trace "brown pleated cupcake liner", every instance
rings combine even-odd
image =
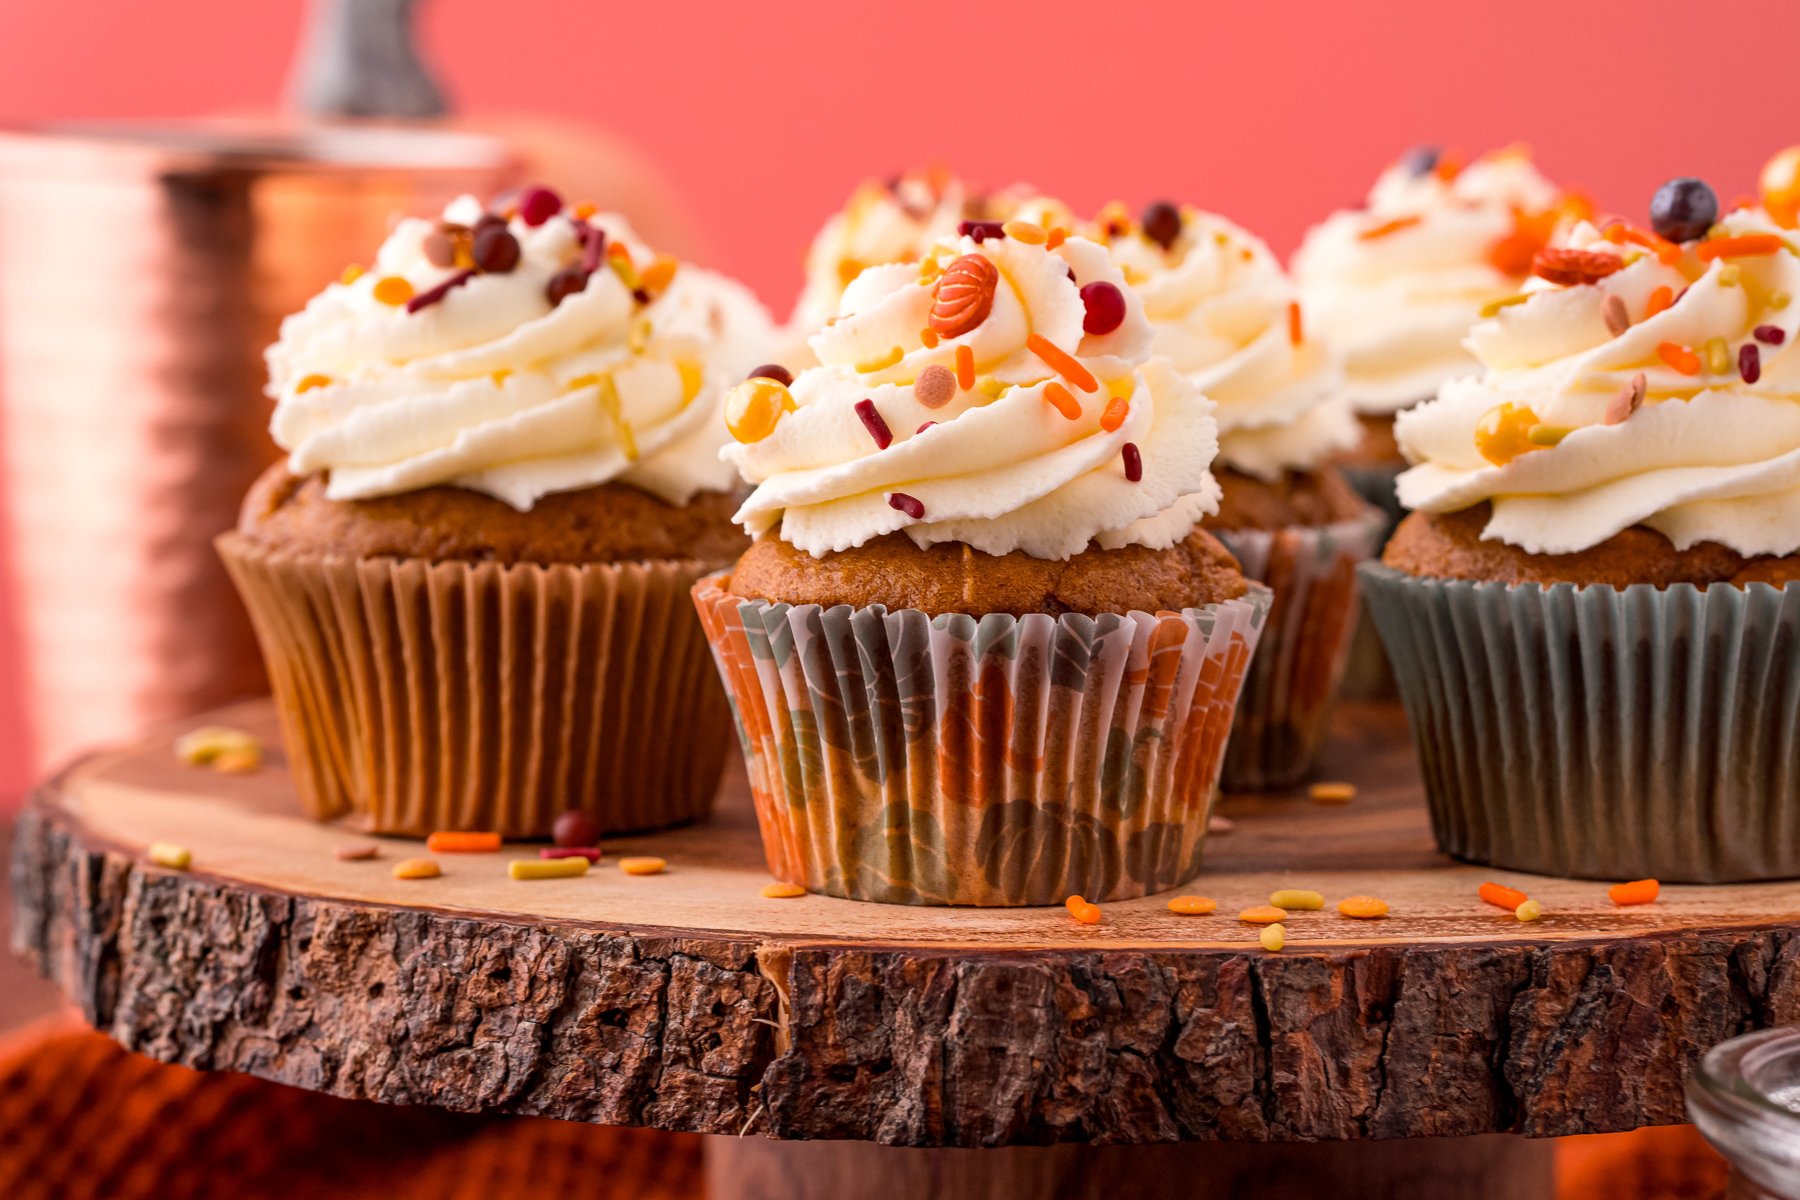
[[[1376,553],[1384,518],[1372,509],[1359,518],[1326,526],[1259,530],[1213,530],[1217,537],[1240,559],[1245,575],[1269,585],[1275,596],[1260,650],[1246,680],[1223,771],[1223,787],[1229,791],[1267,790],[1291,786],[1309,776],[1323,745],[1358,615],[1356,565]]]
[[[1415,577],[1372,562],[1360,568],[1369,605],[1391,656],[1419,753],[1434,831],[1441,848],[1461,858],[1516,870],[1575,877],[1709,883],[1800,877],[1800,585],[1587,587],[1502,584]]]
[[[270,551],[233,532],[216,543],[252,616],[264,655],[302,802],[318,820],[349,815],[372,832],[418,836],[442,829],[496,830],[511,839],[549,836],[555,817],[569,808],[587,811],[606,833],[660,828],[705,817],[711,808],[730,741],[730,716],[687,594],[709,565],[681,560],[549,566],[324,556]]]
[[[1234,705],[1268,610],[1269,593],[1258,586],[1245,598],[1176,613],[1083,616],[931,615],[915,610],[785,605],[729,595],[720,575],[696,584],[694,596],[736,714],[770,871],[780,879],[832,895],[894,904],[1055,905],[1076,892],[1096,902],[1136,897],[1176,885],[1196,873]]]

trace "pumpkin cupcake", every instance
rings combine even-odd
[[[732,571],[703,581],[694,592],[738,716],[770,868],[779,878],[836,895],[899,903],[1013,905],[1127,898],[1175,885],[1196,871],[1231,712],[1268,600],[1198,522],[1215,508],[1213,405],[1165,362],[1150,357],[1152,333],[1139,302],[1099,245],[1018,221],[940,242],[922,262],[870,268],[847,288],[836,320],[810,339],[819,363],[793,380],[753,379],[728,397],[729,457],[756,488],[737,515],[757,540]]]
[[[1274,608],[1242,699],[1224,770],[1224,787],[1235,790],[1285,787],[1309,775],[1324,738],[1356,616],[1355,565],[1376,551],[1382,520],[1328,461],[1358,439],[1357,423],[1346,398],[1340,358],[1328,342],[1310,333],[1291,284],[1265,243],[1221,217],[1160,202],[1132,221],[1116,205],[1097,221],[1112,257],[1139,296],[1154,333],[1153,348],[1217,404],[1221,443],[1214,471],[1223,487],[1220,508],[1204,522],[1239,559],[1246,573],[1274,589]]]
[[[1800,262],[1790,234],[1759,210],[1725,215],[1705,183],[1681,178],[1657,192],[1650,227],[1579,225],[1562,245],[1540,251],[1524,298],[1477,325],[1468,341],[1485,372],[1446,384],[1438,399],[1400,416],[1398,442],[1415,465],[1398,480],[1408,517],[1366,580],[1418,742],[1436,834],[1446,851],[1478,861],[1554,874],[1709,882],[1800,876],[1800,534],[1800,306]]]
[[[238,528],[218,543],[257,625],[303,801],[319,819],[350,815],[373,831],[417,835],[441,828],[497,830],[509,837],[545,836],[562,810],[583,808],[607,831],[663,826],[704,815],[716,789],[730,718],[686,597],[694,579],[738,554],[746,542],[730,522],[737,485],[731,466],[720,462],[719,396],[764,349],[770,326],[755,299],[731,282],[651,253],[618,218],[565,207],[552,192],[534,187],[502,214],[464,197],[436,220],[401,220],[367,273],[352,269],[287,321],[269,354],[274,438],[289,454],[251,490]]]
[[[1419,147],[1388,167],[1378,178],[1363,207],[1336,213],[1308,232],[1292,263],[1309,324],[1341,349],[1345,357],[1347,393],[1364,429],[1359,445],[1338,459],[1359,491],[1399,520],[1392,481],[1405,465],[1392,432],[1395,414],[1436,395],[1444,382],[1480,371],[1462,341],[1485,307],[1516,294],[1530,273],[1533,256],[1570,217],[1585,215],[1583,201],[1564,195],[1537,171],[1524,147],[1511,147],[1482,156],[1464,166],[1434,147]]]

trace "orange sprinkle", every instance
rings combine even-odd
[[[1301,308],[1298,301],[1288,303],[1288,331],[1290,342],[1297,346],[1304,342]]]
[[[955,352],[956,372],[959,386],[963,391],[972,390],[976,384],[975,362],[972,348],[966,344],[957,346]]]
[[[330,386],[333,382],[330,377],[319,374],[309,374],[298,381],[294,389],[297,394],[318,388]]]
[[[939,337],[936,332],[928,328],[921,331],[921,343],[926,348],[935,348],[939,343]]]
[[[807,889],[800,885],[786,882],[775,882],[764,885],[759,893],[766,898],[782,899],[797,898],[807,895]]]
[[[1645,320],[1651,318],[1668,309],[1673,304],[1673,292],[1670,286],[1664,285],[1657,288],[1652,292],[1647,302]]]
[[[655,856],[629,856],[620,859],[618,865],[623,872],[629,875],[639,876],[660,874],[667,868],[666,859]]]
[[[1727,257],[1743,257],[1772,254],[1785,248],[1786,244],[1781,237],[1771,234],[1754,234],[1720,238],[1702,242],[1695,253],[1702,262]]]
[[[1672,265],[1681,259],[1681,250],[1678,245],[1653,233],[1639,229],[1624,222],[1613,222],[1602,231],[1605,239],[1615,244],[1631,243],[1651,250],[1664,265]]]
[[[428,836],[426,846],[431,853],[486,853],[499,851],[503,842],[498,831],[473,832],[451,831],[437,831]]]
[[[1053,380],[1045,384],[1044,397],[1064,417],[1070,420],[1078,420],[1082,414],[1081,405],[1066,388]]]
[[[1438,179],[1447,183],[1455,180],[1460,174],[1463,168],[1462,163],[1453,157],[1443,157],[1434,168],[1434,173]]]
[[[1129,401],[1127,397],[1117,396],[1110,400],[1103,412],[1100,421],[1101,428],[1107,432],[1117,431],[1123,424],[1129,413]]]
[[[1266,925],[1286,920],[1288,912],[1272,905],[1258,905],[1241,911],[1238,919],[1243,923]]]
[[[1510,910],[1515,910],[1528,899],[1526,894],[1513,888],[1494,882],[1484,882],[1478,889],[1479,897],[1487,903]]]
[[[378,302],[396,307],[404,305],[414,296],[413,285],[405,278],[397,276],[388,276],[380,279],[373,286],[372,295]]]
[[[1061,227],[1057,227],[1047,231],[1046,248],[1050,250],[1055,250],[1066,240],[1069,231]]]
[[[1672,368],[1682,374],[1690,376],[1699,375],[1701,368],[1701,362],[1697,354],[1687,348],[1672,342],[1662,342],[1657,348],[1657,355]]]
[[[1101,910],[1098,905],[1088,902],[1079,894],[1069,896],[1065,903],[1068,912],[1075,921],[1087,925],[1097,924],[1101,919]]]
[[[1205,915],[1214,912],[1217,907],[1217,902],[1210,898],[1192,895],[1185,895],[1171,899],[1167,905],[1169,911],[1182,915]]]
[[[1338,912],[1347,917],[1364,920],[1377,919],[1386,915],[1389,910],[1387,903],[1374,897],[1360,895],[1345,898],[1338,903]]]
[[[573,212],[576,219],[585,221],[594,215],[598,210],[596,205],[590,202],[581,202],[574,207]]]
[[[428,858],[412,858],[395,863],[391,870],[392,876],[397,879],[408,880],[435,878],[441,875],[441,868],[435,860]]]
[[[1082,895],[1078,894],[1070,894],[1065,901],[1065,906],[1071,915],[1073,915],[1088,904],[1088,903]]]
[[[1091,393],[1098,391],[1099,383],[1083,364],[1039,334],[1033,333],[1027,337],[1027,347],[1067,381],[1083,391]]]
[[[1617,884],[1608,889],[1608,895],[1614,904],[1620,906],[1630,906],[1651,903],[1657,899],[1660,891],[1659,881],[1652,879],[1643,879]]]
[[[1395,218],[1359,232],[1358,238],[1365,241],[1378,239],[1420,223],[1422,218],[1416,214]]]

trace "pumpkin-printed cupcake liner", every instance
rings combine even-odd
[[[272,551],[234,532],[216,542],[249,610],[263,651],[302,803],[319,820],[347,817],[372,832],[419,836],[441,829],[496,830],[508,838],[547,837],[558,814],[573,807],[591,814],[605,832],[651,829],[692,821],[710,813],[730,741],[730,715],[687,593],[711,565],[679,560],[545,566],[329,556]]]
[[[1309,776],[1324,742],[1358,614],[1356,566],[1377,552],[1385,518],[1372,508],[1360,517],[1326,526],[1285,528],[1273,531],[1220,529],[1211,531],[1239,558],[1245,576],[1265,583],[1275,594],[1260,650],[1245,683],[1223,771],[1223,787],[1232,791],[1276,789],[1293,785]]]
[[[1416,577],[1372,562],[1360,568],[1370,607],[1389,651],[1418,748],[1434,832],[1441,847],[1457,857],[1510,869],[1574,877],[1709,883],[1800,877],[1800,585],[1587,587],[1522,585]]]
[[[1094,901],[1127,899],[1174,886],[1196,873],[1233,709],[1270,605],[1268,589],[1254,585],[1247,598],[1161,614],[932,616],[917,610],[787,605],[729,595],[717,574],[696,584],[693,594],[736,715],[770,871],[782,880],[846,898],[910,904],[1051,905],[1076,892]]]

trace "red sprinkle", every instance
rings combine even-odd
[[[925,511],[923,504],[917,499],[904,493],[894,492],[889,495],[888,500],[890,507],[902,512],[916,521],[924,518]]]
[[[1114,332],[1122,323],[1127,313],[1123,296],[1117,287],[1109,282],[1097,281],[1080,288],[1080,295],[1085,307],[1083,326],[1084,332],[1095,335],[1102,335]]]
[[[538,227],[563,208],[562,199],[552,190],[539,186],[528,188],[521,194],[518,205],[520,217],[528,227]]]
[[[1761,372],[1760,353],[1758,346],[1752,341],[1741,346],[1738,356],[1740,374],[1744,382],[1753,384],[1759,380]]]
[[[1141,454],[1135,443],[1125,443],[1121,451],[1124,467],[1125,475],[1128,481],[1135,482],[1141,481],[1143,476],[1143,468]]]
[[[915,432],[915,436],[922,433],[938,424],[935,420],[927,420],[919,426]]]
[[[464,269],[453,274],[435,286],[412,297],[406,304],[407,313],[415,313],[444,299],[451,290],[467,282],[476,272],[472,269]]]
[[[890,446],[893,440],[891,430],[871,400],[866,398],[857,402],[854,409],[879,449],[884,450]]]
[[[1752,335],[1757,341],[1772,345],[1782,345],[1785,340],[1785,331],[1777,326],[1764,324],[1756,327],[1752,330]]]
[[[554,847],[541,847],[538,852],[541,859],[550,860],[578,857],[586,858],[590,863],[597,863],[603,855],[599,847]]]
[[[603,261],[606,248],[606,236],[604,230],[588,225],[584,222],[578,225],[583,244],[582,268],[590,273],[596,271]]]
[[[970,237],[979,244],[990,238],[1002,240],[1005,236],[1002,221],[976,221],[966,220],[959,223],[958,230],[959,235]]]

